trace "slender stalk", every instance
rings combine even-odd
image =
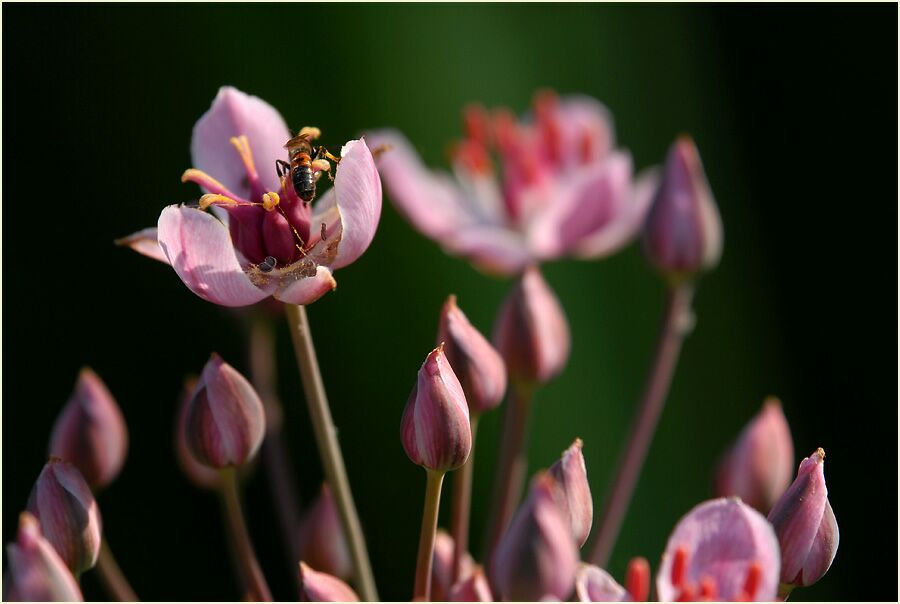
[[[300,559],[299,542],[299,518],[300,504],[288,447],[282,432],[283,408],[277,390],[277,364],[273,328],[267,317],[257,315],[251,318],[249,341],[250,372],[251,380],[264,403],[266,415],[266,434],[261,453],[280,531],[289,557],[289,568],[292,578],[296,573],[296,564]]]
[[[105,588],[110,595],[115,601],[126,602],[130,602],[139,601],[137,596],[131,587],[118,564],[111,550],[107,539],[103,538],[96,567],[99,573],[99,577]]]
[[[451,585],[460,578],[462,562],[468,547],[468,539],[475,446],[479,414],[473,412],[470,417],[472,447],[467,462],[454,473],[451,528],[451,532],[455,546],[452,570]]]
[[[228,524],[237,552],[237,557],[240,563],[240,570],[244,577],[244,582],[249,588],[255,601],[272,601],[271,593],[258,563],[244,518],[239,498],[236,470],[232,468],[225,468],[220,471],[222,479],[222,493],[225,505]]]
[[[525,445],[533,390],[533,386],[511,381],[508,393],[501,444],[500,459],[496,470],[489,525],[484,552],[484,560],[490,567],[493,552],[506,529],[514,512],[524,484],[527,467],[527,453]]]
[[[431,582],[433,555],[437,526],[441,489],[445,473],[427,470],[427,480],[423,514],[417,560],[413,599],[415,601],[430,601],[431,595]]]
[[[344,463],[312,340],[307,314],[304,306],[287,304],[285,308],[313,428],[327,481],[333,490],[356,573],[357,582],[363,601],[377,601],[378,596],[361,526],[353,499]]]
[[[651,368],[618,465],[617,471],[607,493],[607,500],[601,515],[590,559],[596,566],[605,567],[616,540],[664,406],[684,337],[690,329],[693,288],[690,282],[669,286],[663,319]]]

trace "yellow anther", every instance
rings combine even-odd
[[[267,211],[272,211],[280,202],[280,198],[278,194],[274,192],[267,192],[262,197],[263,202],[262,203],[263,208]]]
[[[204,194],[199,201],[199,206],[201,210],[206,210],[209,206],[217,204],[235,205],[239,205],[239,202],[223,195],[215,194]]]
[[[203,171],[194,168],[190,168],[184,172],[181,178],[181,182],[192,182],[200,184],[208,189],[215,188],[223,190],[227,188],[218,181]]]
[[[298,135],[299,136],[305,136],[309,141],[317,139],[321,136],[321,132],[319,128],[315,127],[303,127]]]
[[[250,177],[254,179],[258,177],[256,171],[252,153],[247,137],[244,134],[239,136],[230,138],[229,142],[234,146],[241,158]]]
[[[320,159],[311,161],[311,167],[314,172],[325,171],[330,170],[331,166],[330,162],[326,159]]]

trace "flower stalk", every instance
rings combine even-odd
[[[285,304],[285,309],[312,424],[327,481],[333,490],[355,569],[358,587],[363,600],[377,602],[378,596],[361,526],[353,499],[341,451],[339,445],[313,343],[308,319],[305,307],[301,305]]]
[[[424,506],[417,560],[413,597],[413,601],[431,601],[431,586],[432,564],[436,534],[441,490],[445,472],[432,470],[427,470],[427,476]]]
[[[664,314],[656,349],[648,377],[614,477],[608,492],[606,502],[601,514],[597,533],[589,561],[602,568],[606,567],[621,526],[664,406],[684,338],[690,330],[693,286],[689,281],[669,285]]]
[[[479,414],[471,413],[470,418],[472,441],[472,448],[466,463],[455,472],[453,483],[453,495],[451,511],[451,533],[455,545],[451,577],[451,585],[455,584],[461,577],[463,561],[468,549],[468,541],[474,461],[475,444]]]
[[[115,601],[124,602],[134,602],[139,600],[117,562],[111,550],[107,539],[105,537],[102,542],[96,567],[101,581],[109,594]]]
[[[272,596],[258,562],[243,515],[239,498],[236,469],[232,467],[227,467],[220,470],[222,481],[222,496],[224,501],[228,526],[236,549],[241,572],[244,576],[244,584],[249,587],[251,599],[259,601],[272,601]]]

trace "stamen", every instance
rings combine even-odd
[[[330,170],[331,166],[330,162],[326,159],[319,159],[311,161],[311,168],[313,172],[328,171]]]
[[[754,600],[757,592],[759,590],[762,578],[762,565],[758,562],[754,562],[749,567],[745,581],[743,592],[748,596],[748,600]]]
[[[258,176],[253,159],[252,152],[247,138],[244,134],[239,136],[230,138],[229,142],[234,146],[241,158],[247,171],[249,179],[252,181],[258,180]]]
[[[671,571],[671,583],[676,587],[680,587],[684,582],[686,578],[688,557],[688,551],[686,547],[680,546],[676,550],[672,564]]]
[[[589,130],[584,130],[581,134],[579,149],[580,158],[582,165],[590,162],[593,157],[594,151],[593,139]]]
[[[520,137],[517,124],[514,115],[508,110],[502,109],[494,112],[492,120],[493,130],[495,135],[497,146],[502,153],[509,154],[514,153],[518,146],[518,142]]]
[[[482,105],[474,104],[467,106],[464,110],[464,114],[463,118],[465,131],[469,139],[479,143],[484,146],[490,145],[490,127],[488,114]]]
[[[707,576],[700,580],[700,597],[707,601],[715,601],[717,598],[717,591],[715,581],[710,577]]]
[[[201,210],[205,210],[212,205],[244,205],[240,202],[227,196],[216,194],[204,194],[199,200],[199,206]]]
[[[377,159],[384,153],[391,150],[393,147],[393,145],[387,144],[382,144],[370,150],[374,159]]]
[[[327,226],[325,222],[321,223],[320,232],[320,239],[324,241],[325,240],[327,239]]]
[[[557,164],[561,156],[562,139],[559,121],[557,114],[559,101],[557,95],[553,91],[545,90],[537,93],[534,102],[536,119],[543,143],[550,162]]]
[[[318,139],[321,135],[320,129],[316,127],[303,127],[298,135],[306,137],[309,141]]]
[[[473,173],[482,174],[489,173],[492,169],[492,165],[490,157],[484,147],[479,143],[473,140],[464,140],[457,145],[454,151],[454,158],[467,169]]]
[[[263,208],[267,211],[272,211],[280,202],[280,198],[278,194],[274,192],[266,192],[262,197],[263,202],[262,203]]]
[[[632,596],[632,601],[639,602],[648,601],[649,593],[650,570],[648,561],[642,557],[635,557],[629,563],[626,572],[625,585],[626,591]]]
[[[689,582],[685,582],[676,600],[680,602],[688,602],[697,601],[697,595],[695,586]]]

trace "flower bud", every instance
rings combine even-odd
[[[766,513],[784,492],[790,483],[793,467],[793,447],[789,428],[778,399],[769,397],[759,414],[743,429],[732,447],[723,457],[718,468],[714,488],[716,497],[737,496],[762,513]]]
[[[345,582],[327,573],[315,571],[302,561],[299,563],[300,585],[300,601],[309,602],[359,602],[359,597]]]
[[[203,489],[217,489],[220,484],[220,475],[218,471],[198,461],[190,448],[186,439],[186,429],[189,406],[198,381],[195,377],[186,378],[179,399],[178,415],[175,430],[175,445],[177,461],[184,475],[197,487]]]
[[[490,602],[494,601],[489,585],[482,568],[479,566],[473,569],[467,576],[459,581],[451,588],[447,601],[454,602]]]
[[[662,181],[652,202],[644,227],[643,240],[645,253],[652,264],[661,272],[673,278],[690,277],[702,270],[708,270],[716,266],[721,255],[722,245],[722,224],[696,147],[691,137],[683,136],[678,138],[669,150]]]
[[[630,601],[629,595],[623,587],[606,571],[594,565],[581,563],[576,574],[575,586],[578,602],[617,602]]]
[[[835,556],[839,542],[839,532],[835,517],[827,497],[827,490],[824,477],[824,450],[820,448],[801,462],[796,479],[773,508],[768,517],[774,528],[780,544],[782,556],[781,582],[793,586],[808,586],[818,581],[828,570]]]
[[[529,495],[517,512],[507,531],[501,539],[493,556],[491,571],[492,584],[498,592],[497,597],[509,601],[536,601],[546,597],[567,600],[573,590],[578,561],[578,548],[572,537],[569,523],[562,513],[557,500],[557,486],[552,476],[545,472],[540,474],[533,480]]]
[[[443,347],[439,346],[429,354],[418,373],[417,382],[410,395],[401,420],[401,440],[406,453],[413,462],[433,471],[444,472],[460,467],[468,458],[471,448],[471,432],[467,402],[461,386],[443,352]]]
[[[699,598],[716,601],[773,601],[777,593],[780,562],[780,554],[775,533],[766,518],[737,498],[719,498],[699,504],[679,521],[667,543],[656,578],[657,594],[660,601],[694,601]]]
[[[90,368],[83,368],[80,373],[74,391],[55,422],[49,445],[49,455],[67,460],[78,468],[86,481],[94,488],[103,488],[115,479],[124,464],[128,446],[128,435],[125,421],[115,400],[99,377]]]
[[[456,297],[451,295],[442,308],[437,342],[444,342],[444,353],[461,384],[471,413],[479,414],[497,407],[501,402],[506,389],[506,368],[499,354],[486,339],[471,323],[456,303]]]
[[[319,496],[307,512],[301,523],[299,534],[300,557],[310,565],[324,572],[342,579],[349,579],[353,574],[354,568],[334,497],[327,483],[323,483]]]
[[[562,491],[561,506],[570,524],[573,537],[579,547],[583,546],[589,536],[592,525],[593,513],[592,498],[586,472],[581,439],[576,439],[570,447],[564,452],[559,460],[550,467],[549,471]]]
[[[531,266],[525,270],[501,307],[494,327],[493,341],[505,362],[510,378],[527,383],[545,383],[558,374],[564,367],[568,358],[570,346],[570,334],[565,314],[558,300],[536,266]]]
[[[444,529],[438,529],[436,533],[432,564],[431,596],[433,601],[441,601],[450,600],[449,595],[453,579],[452,573],[455,550],[455,541]],[[470,575],[476,564],[469,553],[465,552],[461,561],[460,574],[460,579],[464,579]]]
[[[78,574],[93,567],[96,563],[101,545],[101,520],[99,510],[91,490],[78,470],[71,464],[57,458],[51,458],[45,465],[32,490],[26,508],[38,521],[45,539],[51,543],[73,574]]]
[[[41,534],[38,522],[30,513],[25,512],[20,515],[17,541],[7,546],[8,562],[8,572],[4,579],[4,587],[3,600],[28,602],[39,601],[83,601],[83,597],[76,581],[69,569],[53,547]]]
[[[217,469],[244,464],[254,456],[262,441],[265,433],[265,418],[262,402],[250,383],[223,359],[214,353],[204,368],[188,406],[185,424],[185,438],[190,450],[200,462]]]

